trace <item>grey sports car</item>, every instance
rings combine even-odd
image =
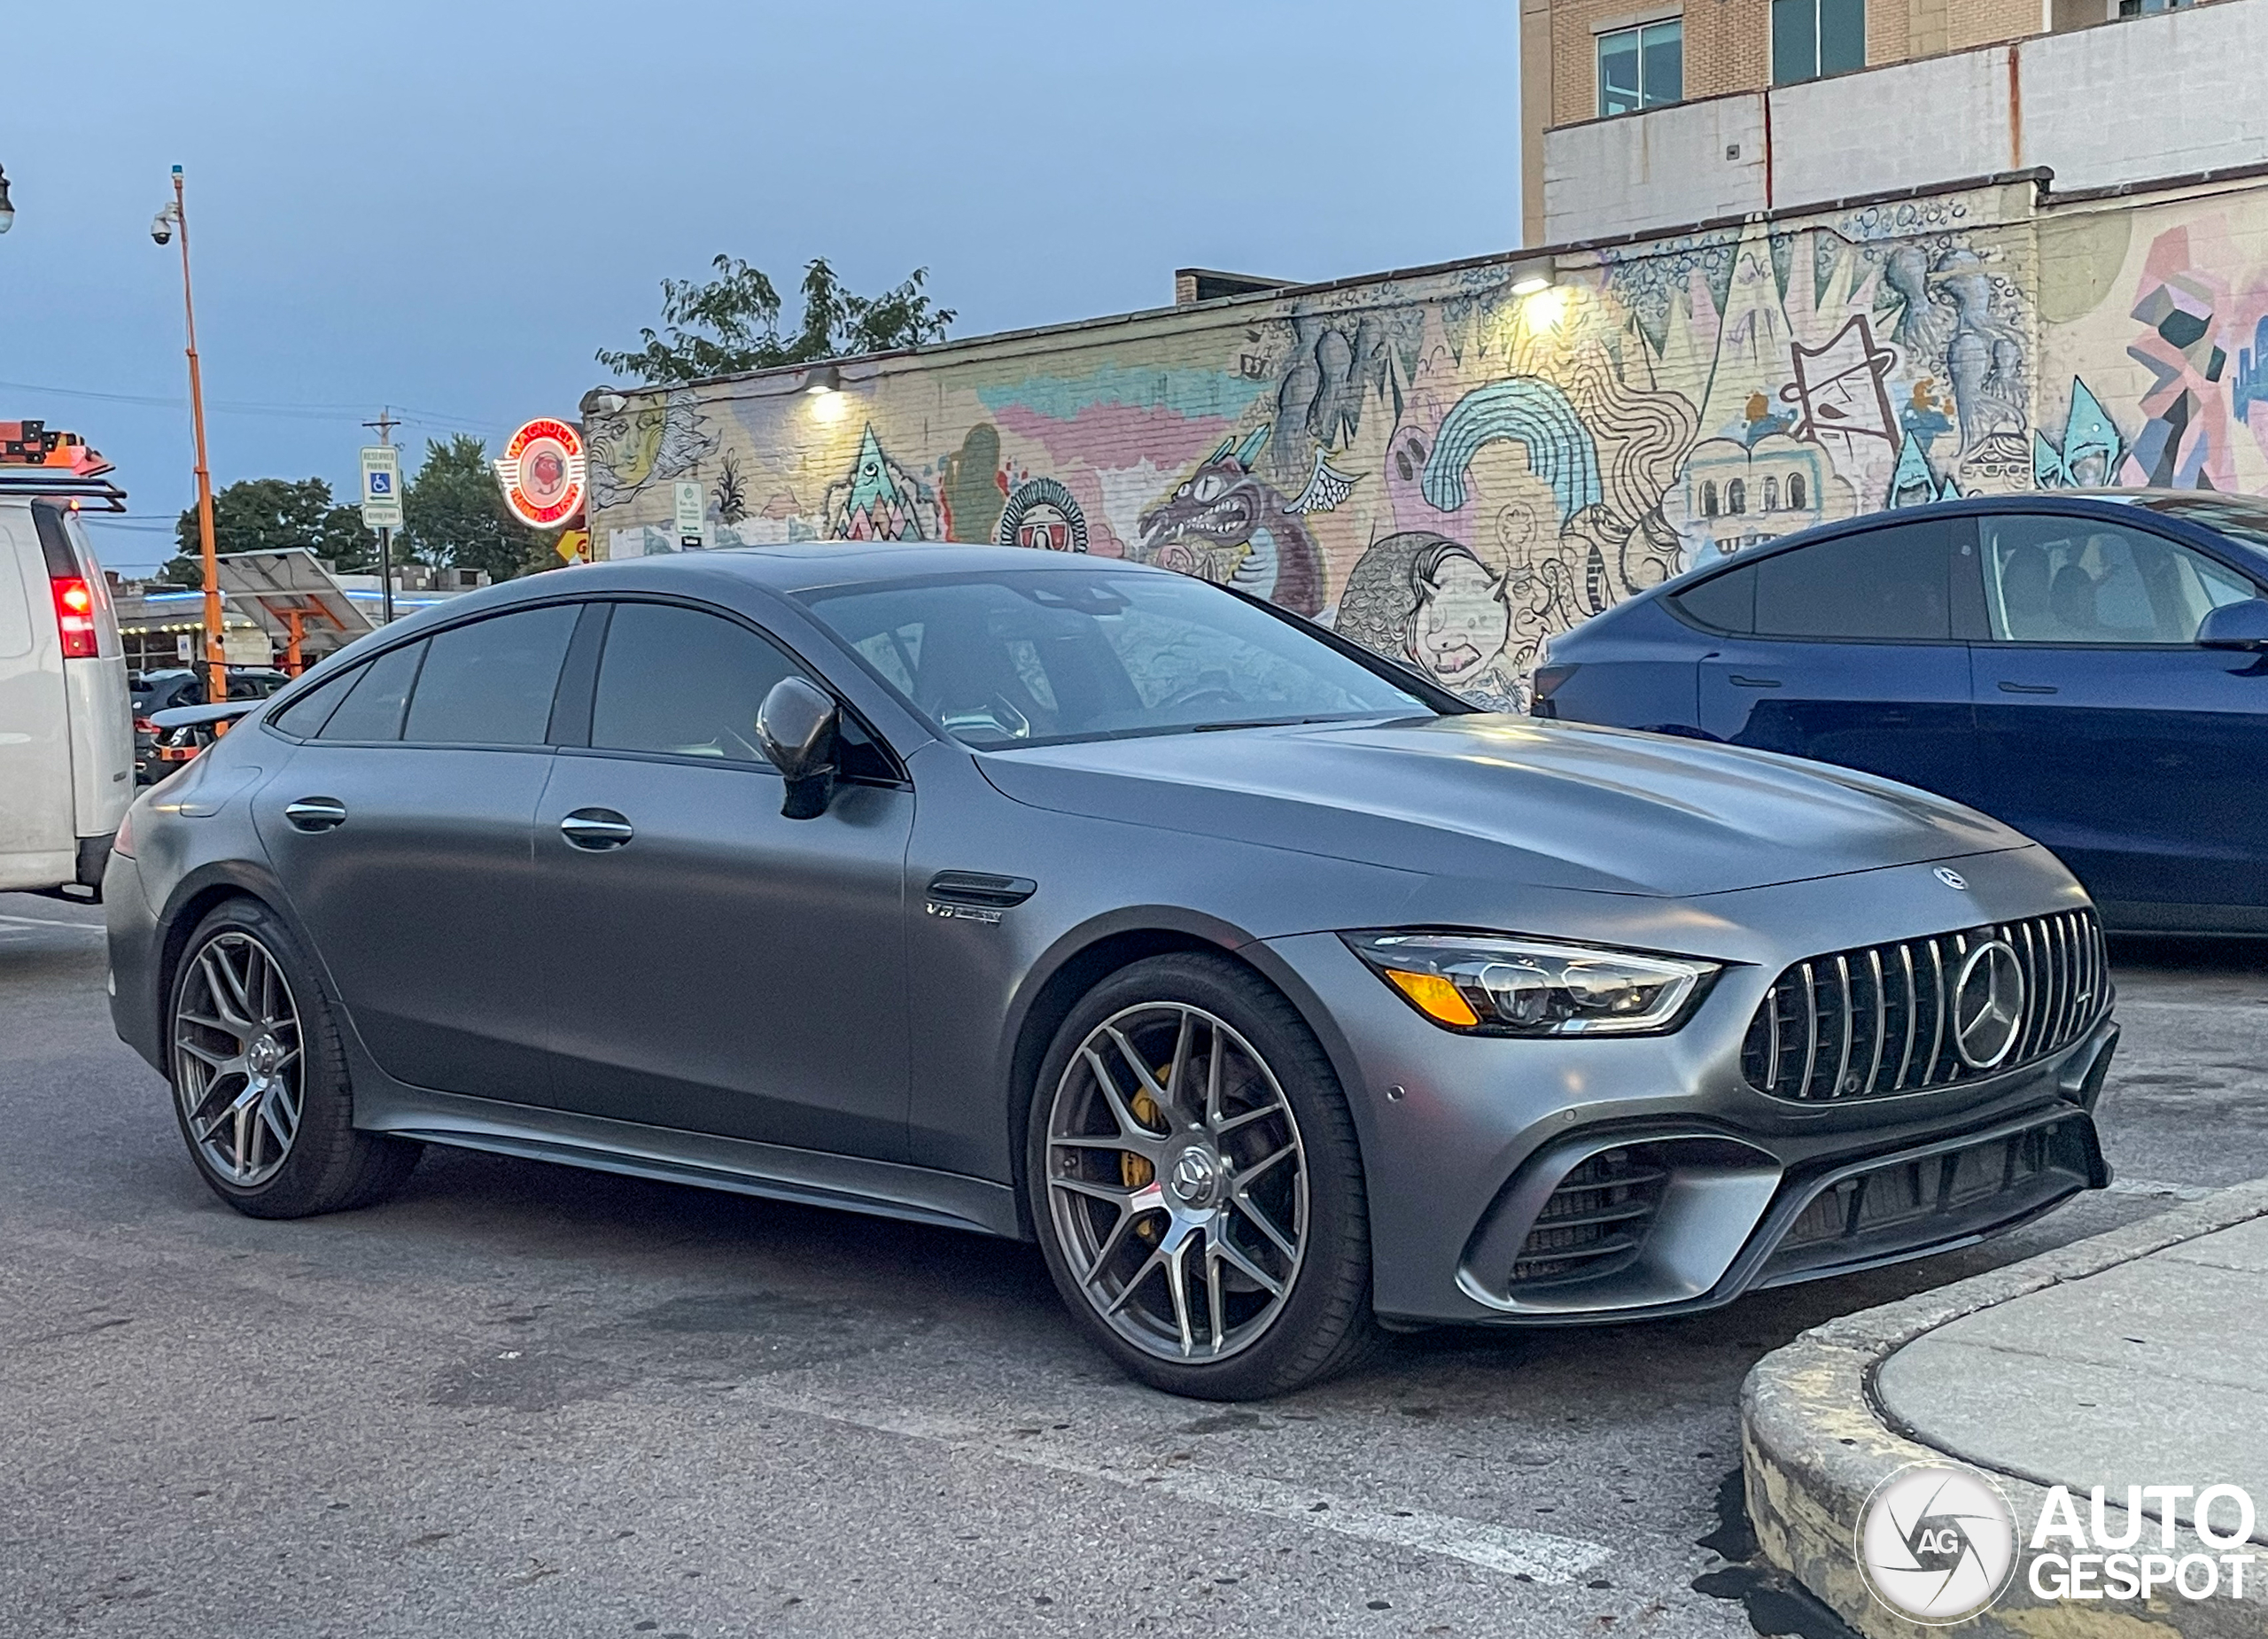
[[[1077,1324],[1136,1377],[1194,1396],[1266,1396],[1345,1367],[1382,1328],[1620,1319],[1710,1309],[1751,1290],[1950,1248],[2023,1222],[2109,1178],[2092,1119],[2117,1034],[2095,913],[2055,858],[1988,818],[1874,777],[1715,744],[1478,713],[1417,677],[1284,611],[1162,569],[1009,548],[828,545],[672,556],[550,573],[450,602],[364,638],[277,696],[135,805],[105,881],[116,1027],[167,1080],[193,1164],[241,1212],[283,1218],[371,1203],[404,1179],[424,1143],[450,1144],[1036,1239]]]

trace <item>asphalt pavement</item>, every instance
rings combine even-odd
[[[1821,1620],[1740,1574],[1738,1387],[1751,1364],[1806,1327],[2154,1215],[2210,1188],[2268,1174],[2268,950],[2240,944],[2116,946],[2125,1040],[2101,1115],[2119,1184],[2002,1241],[1916,1264],[1759,1295],[1715,1315],[1651,1326],[1405,1338],[1363,1375],[1257,1408],[1183,1402],[1129,1385],[1074,1335],[1030,1247],[500,1157],[432,1150],[400,1199],[366,1212],[295,1223],[257,1223],[224,1208],[194,1177],[156,1076],[111,1036],[97,912],[33,897],[0,899],[0,1624],[10,1631],[168,1635],[657,1635],[1141,1633],[1743,1635]]]

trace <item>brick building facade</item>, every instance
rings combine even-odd
[[[1545,132],[1612,115],[1604,43],[1675,26],[1682,82],[1670,101],[1690,102],[1790,84],[1860,68],[1870,69],[2182,7],[2188,0],[1521,0],[1524,240],[1534,245],[1546,240]],[[1775,60],[1775,35],[1786,33],[1791,18],[1806,29],[1845,32],[1863,40],[1863,61],[1855,49],[1822,68],[1816,58],[1801,67]]]

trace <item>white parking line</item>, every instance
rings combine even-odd
[[[1173,1463],[1135,1468],[1093,1463],[1060,1453],[1026,1438],[1011,1443],[983,1432],[913,1413],[874,1415],[759,1390],[754,1393],[767,1407],[1014,1462],[1021,1465],[1086,1478],[1396,1547],[1423,1550],[1541,1584],[1566,1585],[1610,1559],[1612,1550],[1596,1542],[1423,1511],[1391,1509],[1262,1477],[1232,1474]]]
[[[2109,1192],[2155,1197],[2166,1197],[2183,1201],[2194,1201],[2206,1199],[2218,1192],[2212,1189],[2146,1179],[2120,1178],[2113,1181],[2108,1187]]]
[[[99,934],[105,931],[103,924],[58,920],[0,914],[0,923],[32,928],[63,928]]]

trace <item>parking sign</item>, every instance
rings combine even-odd
[[[361,511],[363,521],[369,529],[400,529],[404,524],[400,496],[400,452],[396,447],[381,445],[363,447],[361,452]]]

